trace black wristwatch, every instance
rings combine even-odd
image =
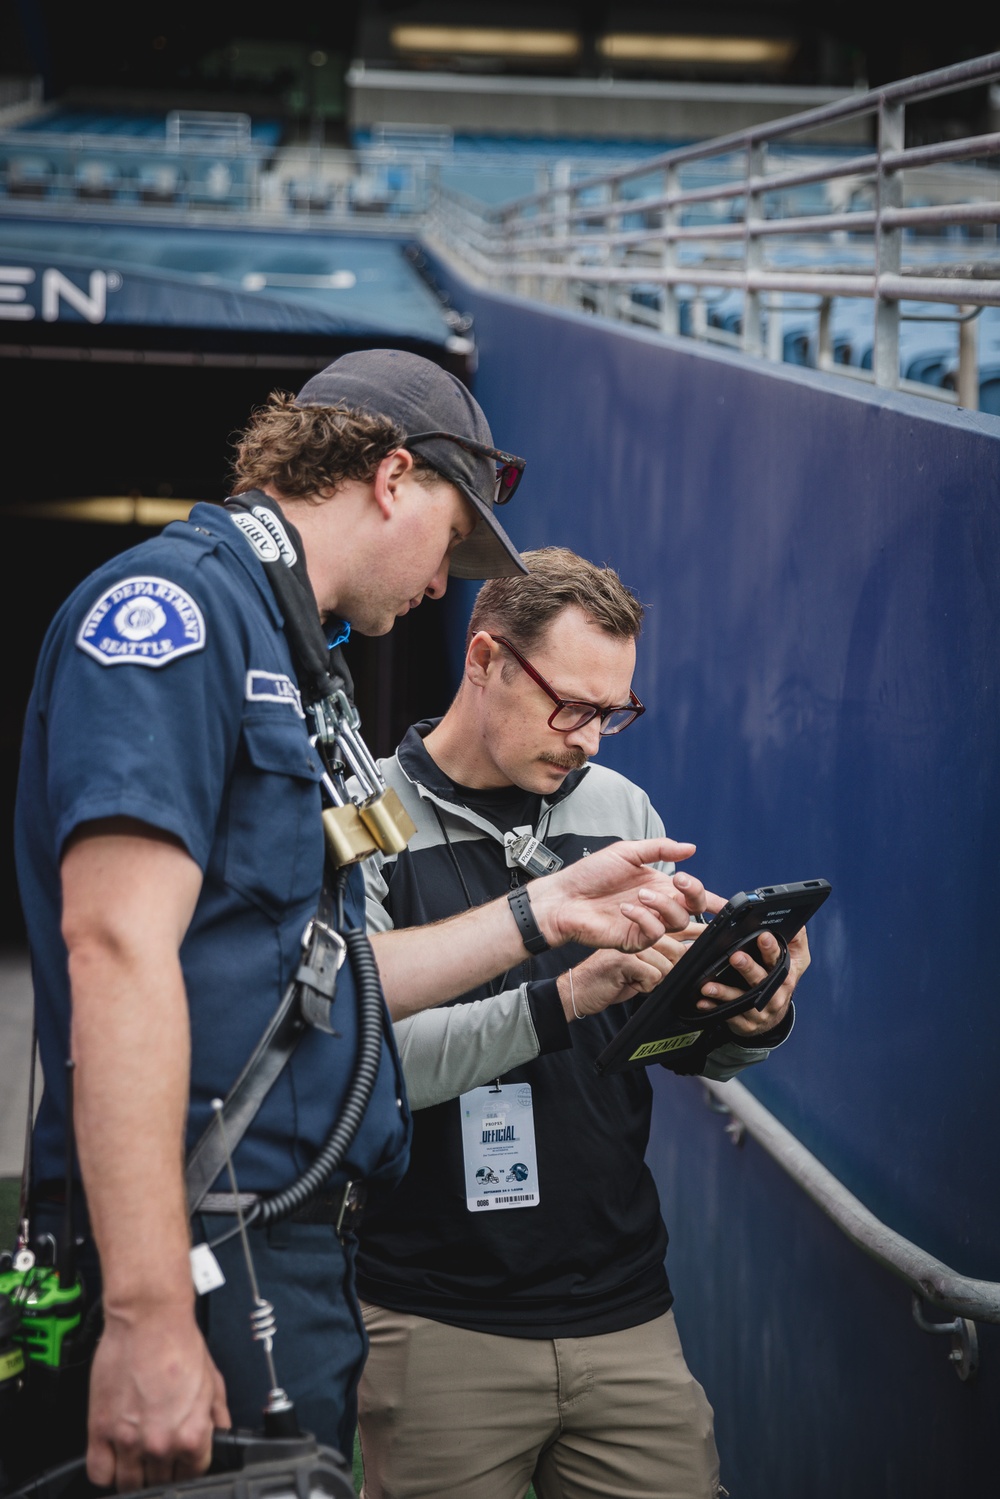
[[[530,954],[537,955],[550,949],[549,945],[538,926],[531,905],[528,890],[522,887],[518,887],[508,892],[507,899],[517,924],[525,947]]]

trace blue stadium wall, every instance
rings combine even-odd
[[[1000,824],[997,637],[1000,546],[1000,420],[658,337],[473,289],[436,267],[457,306],[474,314],[480,361],[476,387],[498,442],[528,456],[527,476],[505,519],[521,547],[560,543],[615,566],[649,606],[635,686],[649,709],[642,723],[603,752],[607,761],[648,787],[672,835],[698,842],[692,868],[717,892],[822,875],[835,893],[813,925],[813,960],[788,1046],[743,1081],[881,1219],[962,1273],[1000,1281],[996,956]],[[723,1481],[737,1499],[934,1499],[996,1491],[995,1429],[1000,1405],[1000,1328],[980,1325],[982,1365],[977,1381],[962,1385],[946,1359],[950,1342],[915,1327],[907,1289],[851,1246],[754,1143],[733,1147],[696,1083],[652,1070],[658,1100],[650,1155],[672,1237],[668,1261],[684,1345],[716,1408]]]

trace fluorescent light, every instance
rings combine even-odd
[[[464,26],[403,25],[392,28],[390,35],[391,43],[398,51],[428,53],[457,53],[518,58],[574,58],[580,51],[580,38],[575,32],[547,30],[528,30]]]
[[[125,524],[159,528],[174,520],[186,520],[197,500],[181,500],[134,496],[104,496],[78,499],[24,502],[3,507],[3,514],[29,519],[61,520],[105,524]]]
[[[796,41],[789,39],[760,37],[636,34],[616,33],[603,36],[597,42],[598,51],[610,61],[638,61],[749,64],[783,64],[790,60],[796,48]]]

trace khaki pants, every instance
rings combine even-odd
[[[365,1470],[364,1499],[522,1499],[530,1482],[541,1499],[714,1499],[720,1489],[710,1404],[685,1364],[672,1313],[622,1332],[566,1339],[526,1339],[471,1332],[426,1319],[362,1304],[371,1346],[359,1393],[359,1423]]]

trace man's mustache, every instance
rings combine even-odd
[[[539,756],[542,761],[567,770],[574,770],[583,768],[588,762],[589,756],[581,749],[567,750],[563,756],[544,752]]]

